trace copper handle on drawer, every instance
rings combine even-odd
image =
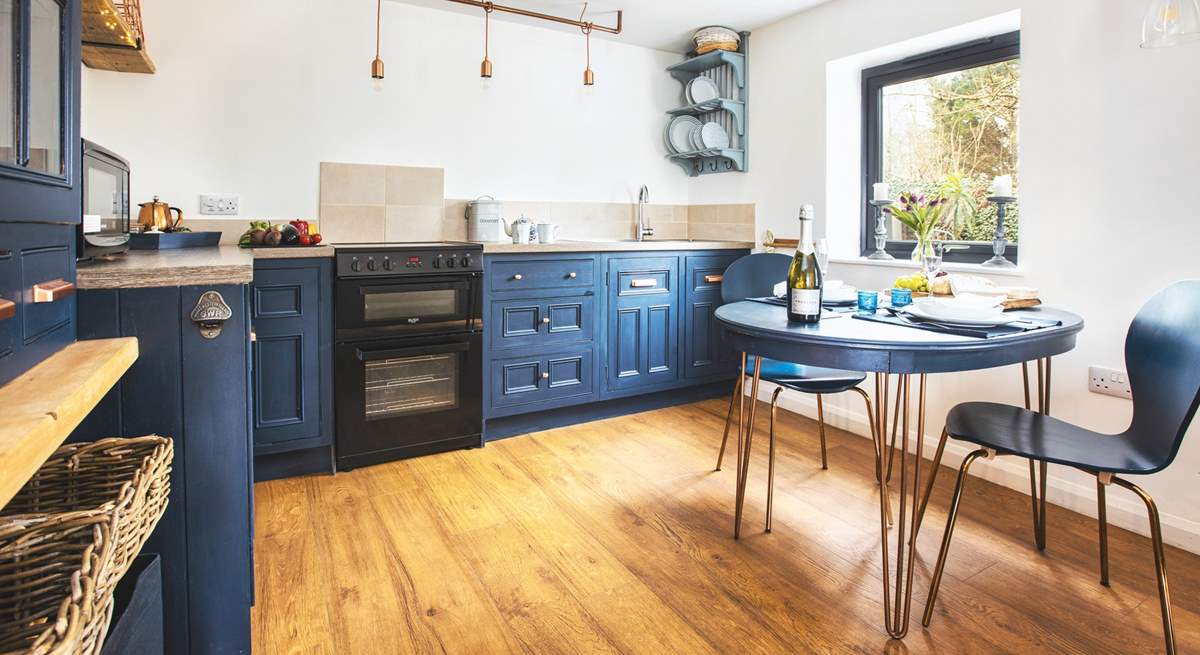
[[[542,318],[541,321],[544,324],[548,324],[552,321],[551,320],[548,316]]]
[[[57,279],[33,285],[33,303],[50,303],[58,301],[73,295],[76,289],[75,284],[62,279]]]
[[[657,287],[657,279],[635,279],[631,281],[630,286],[633,288],[640,288]]]
[[[548,379],[550,376],[551,375],[547,372],[542,372],[541,377],[544,379]]]
[[[14,317],[16,313],[16,303],[10,300],[0,298],[0,321],[6,320]]]
[[[707,283],[719,283],[723,281],[723,274],[713,274],[711,275],[705,275],[704,280]]]
[[[250,333],[250,342],[254,343],[255,342],[257,341],[257,336],[255,328],[251,328]]]
[[[567,274],[569,278],[573,279],[577,278],[577,273],[575,272],[571,272]]]

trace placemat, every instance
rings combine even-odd
[[[989,327],[977,327],[953,326],[901,317],[881,312],[873,315],[857,313],[853,314],[853,318],[955,335],[987,339],[1062,325],[1060,320],[1039,319],[1024,317],[1018,319],[1012,324]]]

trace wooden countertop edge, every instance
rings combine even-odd
[[[135,337],[122,338],[78,341],[66,347],[0,388],[0,407],[4,408],[0,421],[0,507],[6,505],[43,463],[63,442],[138,358],[138,343]]]
[[[728,250],[753,249],[756,243],[745,241],[691,241],[690,240],[649,240],[641,242],[633,241],[561,241],[550,244],[515,244],[499,242],[483,243],[484,254],[522,254],[588,252],[634,252]]]

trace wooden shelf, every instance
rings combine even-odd
[[[112,0],[82,0],[82,60],[89,68],[136,73],[154,73],[157,69],[145,49],[144,36],[141,32],[139,17],[133,25]],[[135,3],[129,11],[140,12]],[[134,17],[141,15],[135,12]]]
[[[0,481],[0,508],[5,505],[116,383],[138,357],[138,345],[136,337],[77,341],[0,388]]]

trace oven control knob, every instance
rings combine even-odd
[[[393,270],[394,262],[389,258],[385,257],[383,260],[383,266],[384,270],[389,271]]]
[[[439,255],[432,260],[432,264],[433,268],[441,268],[441,262],[443,256]]]
[[[456,259],[452,256],[451,258],[447,259],[446,263],[447,267],[452,268],[456,267]]]
[[[461,261],[461,266],[464,268],[469,268],[471,265],[471,260],[468,255],[464,255]]]
[[[359,272],[362,268],[362,264],[358,258],[353,258],[350,264],[350,269],[354,272]]]
[[[377,267],[376,261],[372,258],[368,258],[367,263],[367,268],[371,271],[375,271]]]

